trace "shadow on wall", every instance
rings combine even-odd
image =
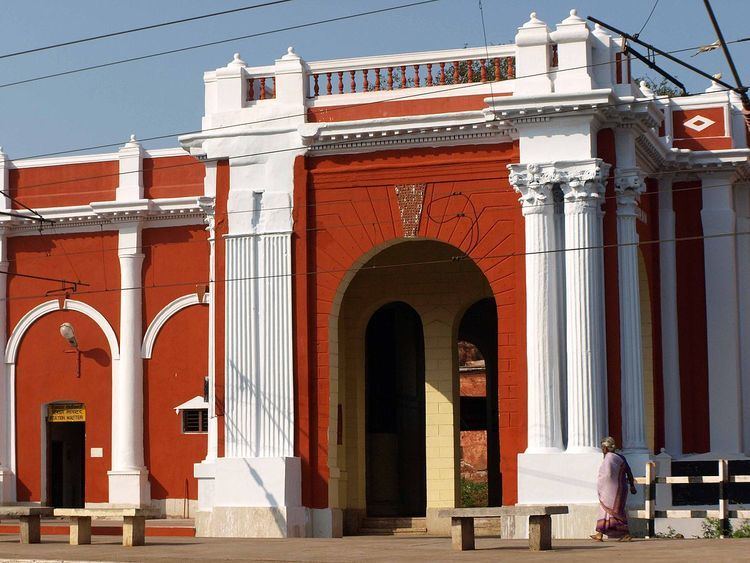
[[[97,364],[104,367],[108,367],[110,364],[110,357],[109,353],[105,350],[101,348],[93,348],[88,350],[82,350],[81,355],[85,358],[94,360]]]

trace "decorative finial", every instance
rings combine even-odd
[[[131,134],[129,140],[129,142],[133,143],[137,142],[135,134]]]
[[[234,66],[246,67],[247,66],[245,62],[241,59],[240,54],[241,53],[234,53],[233,58],[233,60],[227,65],[231,67]]]
[[[530,15],[530,19],[532,20],[537,19],[537,13],[535,12],[531,12]]]
[[[291,55],[294,54],[294,50],[293,46],[289,46],[287,50],[287,53]]]
[[[577,16],[577,10],[575,9],[571,9],[569,13],[571,17],[572,16]]]

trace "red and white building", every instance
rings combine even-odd
[[[333,536],[367,527],[366,516],[418,516],[431,533],[449,529],[436,511],[460,503],[460,406],[457,340],[474,343],[485,359],[487,453],[490,503],[570,503],[572,514],[555,523],[560,536],[589,533],[597,507],[595,486],[601,437],[615,435],[636,470],[651,456],[691,459],[745,458],[750,451],[750,152],[738,97],[713,85],[698,95],[663,99],[633,82],[621,40],[571,14],[552,29],[533,14],[510,45],[311,62],[290,51],[268,66],[250,67],[238,57],[204,76],[206,96],[202,132],[180,138],[182,148],[146,151],[133,138],[116,153],[13,161],[0,154],[0,189],[53,222],[41,224],[14,200],[0,199],[7,216],[0,218],[0,291],[7,306],[0,311],[0,503],[159,505],[167,515],[194,515],[198,534],[213,536]],[[59,336],[62,323],[74,326],[77,349]],[[75,286],[27,276],[84,282]]]

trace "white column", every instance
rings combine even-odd
[[[206,462],[210,462],[218,458],[218,424],[216,413],[215,358],[216,315],[215,250],[215,210],[213,197],[200,197],[199,204],[205,215],[206,229],[209,234],[208,238],[209,246],[209,306],[207,363],[208,379],[208,422]]]
[[[726,172],[701,174],[703,204],[701,215],[703,229],[706,290],[706,309],[709,371],[709,409],[711,452],[718,454],[730,454],[743,452],[742,419],[742,395],[740,375],[739,306],[737,281],[736,228],[733,189],[734,174]]]
[[[645,426],[643,380],[643,366],[638,259],[638,244],[639,240],[636,227],[637,198],[645,188],[643,178],[637,168],[617,169],[615,182],[617,202],[618,264],[620,330],[622,428],[622,447],[628,452],[647,453]]]
[[[675,215],[673,207],[672,189],[673,177],[664,176],[659,179],[659,236],[661,317],[662,361],[664,396],[665,450],[674,457],[682,453],[681,395],[679,361],[679,350],[677,301],[675,232]]]
[[[112,388],[112,468],[109,472],[109,500],[110,504],[143,506],[150,503],[150,485],[148,481],[148,472],[144,465],[143,380],[143,361],[141,355],[142,335],[142,270],[141,225],[138,219],[119,224],[118,243],[118,253],[120,269],[120,327],[119,334],[120,358],[113,368],[115,372]],[[116,193],[116,204],[127,209],[133,214],[147,205],[143,200],[142,164],[143,150],[132,135],[130,139],[119,151],[120,180]]]
[[[602,209],[605,182],[609,167],[599,159],[567,164],[556,163],[564,168],[567,178],[562,185],[565,197],[566,314],[567,346],[568,453],[596,452],[606,429],[606,371],[603,256]]]
[[[113,504],[144,505],[150,502],[148,473],[144,465],[143,432],[143,361],[140,354],[142,339],[142,264],[144,256],[141,252],[141,225],[137,222],[123,224],[119,230],[119,259],[121,279],[120,306],[120,357],[117,368],[117,375],[113,383],[112,426],[112,469],[109,473],[109,501]]]
[[[558,315],[559,290],[556,251],[558,247],[554,217],[554,206],[552,187],[555,180],[554,167],[543,171],[541,165],[508,165],[511,172],[510,181],[516,191],[521,194],[522,211],[525,217],[526,267],[527,386],[528,392],[528,440],[526,453],[545,453],[562,451],[563,445],[561,426],[559,341],[560,321]]]

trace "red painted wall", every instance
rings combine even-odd
[[[29,207],[38,208],[61,206],[86,205],[93,201],[106,201],[115,199],[115,191],[119,181],[119,162],[113,161],[32,168],[11,169],[9,175],[10,195]],[[14,202],[11,207],[18,210],[21,206]]]
[[[203,194],[204,187],[203,182],[205,174],[205,167],[203,163],[191,156],[178,156],[174,157],[143,158],[143,181],[145,198],[171,198],[187,196],[198,196]]]
[[[652,324],[653,362],[652,367],[653,371],[655,428],[655,454],[664,446],[664,401],[662,347],[660,268],[659,240],[658,181],[650,178],[646,180],[647,190],[641,195],[640,207],[647,222],[637,220],[637,230],[640,242],[639,251],[643,255],[651,300],[650,309]]]
[[[526,396],[524,226],[517,195],[510,189],[506,164],[518,161],[518,146],[509,145],[392,151],[363,155],[346,155],[309,159],[305,165],[298,160],[295,173],[307,177],[306,181],[296,177],[294,249],[296,272],[310,274],[297,276],[295,288],[297,405],[300,420],[296,448],[303,462],[303,501],[306,506],[325,507],[328,503],[327,435],[329,420],[328,320],[333,297],[345,273],[361,255],[387,241],[404,236],[393,185],[408,183],[427,183],[419,236],[442,241],[467,251],[489,280],[497,303],[498,327],[499,416],[504,503],[513,504],[517,497],[517,454],[525,450],[527,434]],[[455,191],[467,195],[477,210],[479,242],[471,249],[470,217],[445,222],[433,219],[473,213],[464,197],[443,198]],[[304,321],[310,326],[306,337],[301,334]]]
[[[607,401],[609,434],[621,445],[622,439],[621,375],[620,337],[619,280],[617,217],[617,203],[614,188],[614,171],[617,165],[614,136],[612,129],[603,129],[597,133],[597,143],[598,157],[611,165],[609,178],[606,185],[603,220],[605,285],[605,317],[607,373]]]
[[[498,93],[491,96],[487,94],[423,99],[400,100],[375,103],[366,103],[347,105],[315,107],[308,109],[308,122],[329,122],[394,117],[413,115],[424,115],[485,109],[487,105],[484,100],[491,97],[509,96],[509,93]]]
[[[16,370],[16,437],[18,470],[17,493],[20,501],[39,501],[41,492],[42,416],[44,405],[52,401],[69,401],[84,402],[87,408],[86,439],[86,502],[107,502],[107,472],[110,468],[111,404],[111,357],[108,343],[99,327],[88,317],[77,312],[59,311],[46,315],[32,325],[21,342]],[[116,252],[117,240],[113,232],[56,236],[38,235],[9,238],[10,271],[43,276],[53,275],[85,282],[89,284],[70,297],[88,303],[103,314],[117,334],[119,321],[119,265]],[[46,293],[60,288],[61,284],[9,275],[7,308],[9,332],[15,327],[22,316],[36,305],[57,297]],[[76,378],[74,355],[64,353],[68,346],[59,334],[59,325],[69,321],[75,328],[81,352],[81,379]],[[90,458],[90,447],[103,447],[104,458]]]
[[[207,374],[208,328],[208,305],[192,305],[170,318],[157,336],[151,359],[144,361],[144,395],[145,461],[149,471],[152,498],[197,498],[197,485],[193,476],[193,465],[206,457],[207,434],[182,434],[181,416],[174,412],[175,407],[196,396],[202,396],[204,378]],[[143,315],[143,329],[144,333],[156,314],[167,304],[177,298],[195,292],[197,286],[205,287],[208,279],[208,262],[209,252],[206,231],[200,226],[145,229],[143,233],[144,258],[143,273],[144,284]]]
[[[700,213],[702,196],[699,182],[674,183],[673,190],[673,203],[675,214],[677,299],[683,445],[683,453],[702,453],[710,450],[708,393],[708,364],[704,256],[703,235]]]

